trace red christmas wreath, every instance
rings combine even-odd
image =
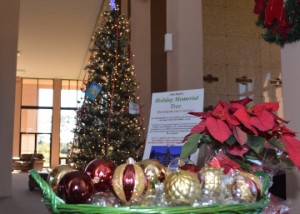
[[[263,39],[271,43],[275,43],[282,46],[286,43],[291,43],[300,40],[300,0],[254,0],[255,4],[253,12],[258,15],[258,19],[256,23],[259,26],[265,29],[265,31],[262,35]]]

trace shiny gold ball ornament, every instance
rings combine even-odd
[[[259,191],[256,184],[247,174],[239,173],[238,174],[234,176],[234,179],[231,186],[231,192],[233,200],[234,200],[240,203],[252,203],[256,201],[257,201],[259,195]]]
[[[192,205],[195,201],[196,199],[200,197],[201,193],[201,187],[200,182],[196,174],[192,172],[187,171],[178,169],[167,177],[164,183],[164,189],[166,200],[172,205]]]
[[[112,181],[114,193],[118,196],[120,200],[126,204],[129,204],[135,201],[140,198],[145,191],[147,187],[147,179],[145,174],[142,168],[137,164],[135,162],[132,158],[129,158],[126,163],[118,166],[115,170]]]
[[[149,189],[153,189],[155,185],[164,181],[169,173],[169,169],[164,166],[158,161],[154,159],[147,159],[140,162],[139,161],[139,165],[143,170],[147,178],[148,182],[148,187]]]
[[[220,193],[221,188],[221,184],[223,175],[223,168],[218,168],[210,166],[205,166],[201,168],[200,173],[200,178],[202,186],[202,193],[207,196],[213,196]]]
[[[47,181],[50,187],[55,191],[60,180],[64,175],[70,172],[74,171],[76,170],[69,165],[60,165],[55,167],[54,167],[47,177]]]
[[[258,200],[263,194],[263,186],[262,182],[259,178],[259,177],[255,175],[248,172],[240,172],[241,175],[250,179],[254,182],[257,188],[258,194]]]

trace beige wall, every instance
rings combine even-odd
[[[300,72],[299,70],[300,66],[300,62],[299,58],[300,54],[300,42],[285,45],[281,52],[282,71],[283,87],[283,95],[284,111],[285,119],[289,121],[288,127],[293,130],[297,132],[298,139],[300,139],[299,135],[300,131],[300,115],[299,111],[300,107],[300,99],[299,95],[300,87]],[[299,171],[295,169],[287,172],[287,197],[291,204],[291,213],[296,214],[300,213],[300,175]]]
[[[171,33],[173,36],[173,51],[167,52],[167,71],[168,91],[202,88],[203,84],[202,78],[203,74],[203,55],[202,32],[202,1],[196,0],[190,0],[186,1],[178,0],[167,0],[167,33]]]
[[[0,127],[0,149],[1,153],[0,158],[0,171],[1,169],[0,178],[0,197],[10,196],[12,192],[12,177],[11,173],[12,167],[12,156],[11,158],[13,141],[14,111],[16,72],[16,63],[17,43],[19,15],[19,7],[20,3],[19,0],[11,0],[9,1],[0,1],[0,24],[1,28],[0,39],[0,91],[1,102],[0,109],[1,114]]]
[[[150,1],[142,1],[132,0],[131,3],[131,46],[133,54],[135,55],[133,63],[134,63],[137,79],[140,83],[140,87],[139,92],[141,100],[142,108],[142,115],[145,119],[144,125],[147,129],[148,125],[150,112],[151,98],[151,41],[150,34],[151,36],[150,17]]]
[[[244,96],[250,96],[256,100],[252,103],[267,101],[282,101],[281,87],[272,86],[268,81],[279,77],[281,79],[280,49],[278,46],[267,43],[261,37],[262,30],[255,25],[257,18],[253,12],[254,1],[236,0],[203,0],[203,28],[204,76],[210,74],[218,78],[218,82],[211,82],[213,83],[204,82],[205,94],[205,106],[214,105],[220,100],[234,100],[239,99]],[[236,82],[236,78],[246,76],[254,81],[245,85]],[[282,115],[282,104],[278,115]]]

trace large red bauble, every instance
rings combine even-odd
[[[90,177],[83,172],[78,171],[74,171],[66,174],[62,177],[57,186],[57,195],[61,198],[67,203],[69,204],[73,204],[86,203],[91,196],[94,192],[94,188]]]
[[[115,170],[117,166],[116,167],[115,163],[110,160],[102,159],[97,159],[92,161],[86,166],[85,172],[92,180],[96,192],[102,192],[111,191],[112,189],[112,178]]]

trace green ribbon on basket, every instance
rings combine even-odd
[[[32,177],[40,187],[42,191],[43,199],[43,203],[47,206],[55,213],[60,213],[57,207],[60,204],[65,204],[65,202],[63,200],[56,196],[55,192],[52,189],[44,179],[39,175],[37,171],[33,169],[33,170],[30,171],[30,174]]]
[[[63,200],[59,198],[48,184],[35,170],[31,170],[30,174],[40,187],[42,191],[43,198],[42,202],[55,213],[97,214],[139,214],[194,214],[198,213],[223,214],[230,214],[234,213],[247,214],[262,213],[263,208],[267,206],[269,202],[269,199],[266,195],[264,198],[257,202],[249,204],[240,204],[220,205],[200,206],[196,207],[188,206],[162,207],[156,206],[152,207],[144,206],[133,206],[129,207],[125,206],[121,207],[102,207],[90,204],[66,204]],[[258,176],[266,176],[261,174]],[[264,186],[267,187],[268,185]]]

